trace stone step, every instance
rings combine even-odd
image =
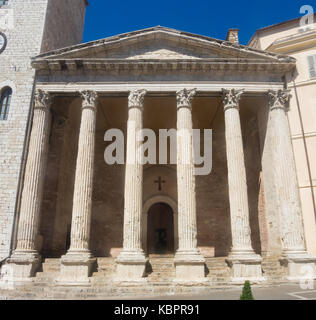
[[[174,263],[159,263],[151,262],[150,260],[149,265],[150,263],[151,267],[162,268],[172,268],[174,267]]]
[[[107,282],[109,278],[113,277],[114,272],[115,274],[116,267],[115,258],[111,257],[100,257],[102,258],[97,258],[97,263],[96,270],[97,271],[93,272],[91,279],[93,279],[97,278],[98,282],[99,280],[100,282],[103,277]]]
[[[147,271],[150,272],[160,272],[164,273],[168,272],[172,272],[176,269],[175,268],[174,266],[171,267],[166,269],[164,268],[165,269],[157,268],[147,268]]]
[[[279,267],[280,269],[281,265],[278,263],[262,263],[262,267]]]
[[[274,281],[272,282],[278,281],[282,281],[286,276],[286,272],[282,266],[280,264],[279,260],[275,258],[265,258],[262,263],[263,274],[268,280],[269,281]]]
[[[281,270],[281,268],[279,267],[270,266],[268,267],[264,267],[261,269],[269,271]]]
[[[162,287],[166,284],[170,285],[173,281],[175,277],[174,256],[151,256],[149,258],[149,262],[147,280],[150,284],[146,290],[153,290],[150,286],[157,286]],[[92,288],[105,288],[111,286],[112,289],[113,278],[116,268],[115,258],[109,257],[104,257],[100,258],[97,258],[97,268],[91,278]],[[227,285],[231,279],[231,270],[227,265],[225,257],[216,257],[214,258],[206,258],[206,265],[208,269],[207,278],[210,283],[214,283],[216,286]],[[58,277],[60,270],[60,259],[50,258],[46,258],[43,263],[43,269],[39,272],[37,272],[32,288],[36,287],[36,290],[40,290],[41,286],[48,288],[48,294],[51,286],[53,286],[54,280]],[[286,273],[280,265],[279,261],[275,259],[271,259],[267,260],[264,260],[262,264],[263,274],[268,280],[270,282],[276,283],[285,279]],[[32,291],[26,291],[27,292],[34,292]]]
[[[153,278],[153,277],[160,278],[165,278],[174,277],[175,275],[175,271],[173,272],[153,272],[149,273],[148,271],[147,275],[148,277]]]
[[[278,275],[279,274],[283,274],[285,273],[280,270],[270,271],[263,270],[263,273],[268,274],[272,274],[270,275],[274,274]]]
[[[54,278],[58,276],[59,274],[59,272],[37,272],[36,274],[36,278]]]
[[[58,258],[45,258],[43,262],[43,264],[52,265],[60,265],[60,260],[62,259]]]
[[[213,277],[228,278],[230,277],[230,273],[231,271],[226,262],[226,257],[216,257],[214,258],[207,258],[206,261],[206,265],[208,270],[208,274],[207,277],[211,278]]]
[[[105,257],[101,258],[97,258],[97,264],[99,265],[103,265],[114,264],[116,259],[111,257]]]
[[[230,271],[224,271],[222,272],[209,272],[208,271],[207,276],[211,277],[212,276],[225,276],[223,277],[227,276],[230,276],[231,272],[230,274]]]
[[[148,281],[151,283],[159,283],[163,286],[163,283],[173,281],[175,274],[174,260],[174,256],[158,256],[150,255],[149,258],[149,266],[148,264],[147,269]]]
[[[46,258],[42,264],[42,269],[43,273],[59,273],[60,271],[60,259],[54,258]]]
[[[210,278],[210,280],[213,284],[213,282],[219,283],[223,283],[223,284],[225,283],[227,285],[231,279],[230,277],[227,277],[223,278]]]
[[[170,265],[174,265],[174,261],[172,260],[163,260],[149,259],[149,263],[151,264],[160,265],[165,265],[163,264]]]
[[[97,264],[96,269],[99,270],[107,270],[114,269],[116,268],[116,264],[115,263],[111,264],[101,264],[103,265]]]

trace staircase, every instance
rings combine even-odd
[[[194,286],[184,286],[178,285],[173,281],[175,278],[174,255],[150,255],[148,265],[146,269],[147,282],[134,285],[117,285],[113,280],[116,268],[115,259],[110,257],[102,258],[97,258],[97,268],[90,278],[91,282],[89,286],[79,287],[74,286],[70,287],[55,284],[54,280],[58,278],[60,270],[60,259],[46,258],[42,264],[42,268],[30,282],[21,287],[17,291],[3,290],[0,289],[0,299],[92,299],[102,299],[109,296],[116,297],[135,297],[152,296],[181,294],[206,293],[212,288],[218,288],[231,287],[231,271],[226,262],[226,257],[206,258],[207,280],[205,284]],[[278,258],[268,257],[264,257],[262,265],[263,271],[268,283],[278,284],[284,282],[286,278],[286,269],[280,265]]]
[[[38,283],[53,283],[55,278],[56,279],[59,275],[60,271],[60,259],[56,258],[46,258],[42,264],[42,270],[36,273],[35,282]]]
[[[92,286],[104,286],[108,284],[111,282],[115,274],[116,266],[115,262],[115,258],[109,257],[105,257],[101,258],[97,258],[97,270],[92,274],[91,281]]]
[[[276,282],[282,282],[286,280],[287,272],[286,268],[281,266],[280,263],[279,259],[275,257],[264,257],[262,263],[263,276],[271,283]]]
[[[207,276],[211,281],[213,283],[216,285],[227,285],[227,284],[231,279],[231,274],[230,269],[227,264],[225,260],[226,260],[226,257],[216,257],[214,258],[206,258],[206,265],[208,270],[206,271],[208,272]]]
[[[150,255],[149,258],[149,263],[146,269],[146,270],[148,277],[148,283],[165,284],[173,281],[175,277],[174,256],[175,255]]]
[[[149,262],[146,268],[147,279],[149,283],[163,285],[172,282],[175,278],[174,255],[149,255]],[[106,285],[112,282],[116,269],[115,258],[109,257],[104,257],[100,258],[97,258],[97,268],[93,273],[91,277],[91,284],[98,287]],[[212,283],[223,284],[230,281],[230,270],[225,261],[226,257],[219,257],[217,258],[206,258],[207,274],[207,278],[211,280]],[[53,283],[58,276],[60,271],[60,259],[46,258],[42,265],[42,270],[36,273],[35,283]],[[265,262],[264,267],[269,276],[277,278],[281,271],[275,266],[276,262],[270,260]]]
[[[164,285],[173,281],[175,277],[174,255],[149,255],[149,262],[146,268],[147,279],[149,283]],[[226,262],[226,257],[216,257],[214,258],[206,258],[207,277],[214,285],[227,285],[231,278],[231,271]],[[92,286],[96,286],[99,287],[107,285],[112,281],[115,274],[116,267],[115,262],[115,258],[109,257],[103,257],[101,258],[97,258],[97,269],[92,273],[91,282]],[[280,265],[278,258],[274,257],[264,257],[262,262],[263,276],[270,282],[281,282],[286,279],[286,269]],[[54,280],[58,277],[60,270],[60,259],[50,258],[46,258],[42,265],[42,270],[36,273],[35,283],[40,284],[53,284]]]

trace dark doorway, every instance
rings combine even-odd
[[[174,253],[174,230],[173,211],[171,207],[167,204],[163,203],[156,203],[150,207],[148,212],[147,229],[147,248],[149,254],[163,254]]]

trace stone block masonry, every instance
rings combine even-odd
[[[21,192],[21,187],[20,183],[27,154],[26,153],[32,113],[31,105],[34,88],[35,71],[30,66],[31,57],[38,55],[41,52],[75,44],[81,42],[83,30],[85,9],[85,2],[76,0],[11,0],[5,8],[13,10],[14,20],[13,28],[6,30],[0,30],[6,34],[8,41],[6,49],[0,56],[0,90],[6,86],[11,86],[13,93],[8,120],[0,122],[0,227],[0,261],[8,256],[14,244],[10,243],[13,238],[14,222],[19,210],[19,196]]]

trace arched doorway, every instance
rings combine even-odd
[[[167,254],[174,253],[174,213],[172,208],[166,203],[162,202],[159,202],[154,204],[150,207],[148,211],[147,226],[147,250],[149,254]]]

